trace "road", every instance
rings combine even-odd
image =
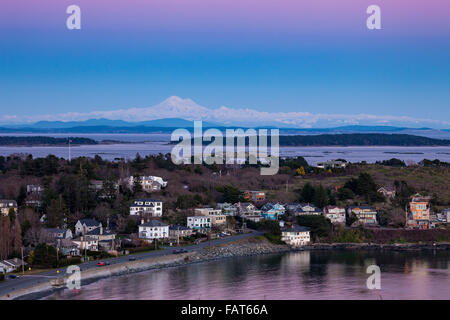
[[[58,269],[55,269],[32,275],[25,275],[23,276],[19,274],[19,277],[15,279],[7,279],[3,282],[0,282],[0,296],[4,295],[15,290],[20,289],[28,288],[37,284],[49,281],[50,278],[60,277],[66,275],[66,267]],[[210,246],[223,244],[246,238],[260,236],[264,232],[252,231],[244,234],[240,234],[203,242],[196,245],[184,246],[182,247],[188,251],[192,251],[201,249]],[[173,254],[174,247],[169,247],[159,250],[121,256],[114,258],[110,258],[102,260],[112,265],[129,261],[130,257],[133,257],[137,260]],[[98,267],[97,265],[98,261],[90,261],[78,265],[82,271]]]

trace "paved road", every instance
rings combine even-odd
[[[19,276],[17,279],[8,279],[4,282],[0,282],[0,296],[4,295],[15,290],[30,287],[43,282],[48,282],[50,278],[54,278],[64,276],[66,273],[66,268],[61,268],[58,273],[56,269],[32,275]],[[263,234],[264,232],[252,231],[249,233],[241,234],[217,239],[200,243],[200,244],[188,246],[183,246],[183,248],[189,251],[192,251],[204,248],[209,246],[222,244],[246,238],[258,236]],[[137,260],[142,260],[147,258],[173,254],[174,247],[168,247],[161,250],[140,253],[102,260],[112,265],[129,261],[130,257],[133,257]],[[92,268],[97,268],[98,261],[92,261],[78,264],[82,271]]]

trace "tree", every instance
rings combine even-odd
[[[304,186],[301,192],[301,200],[308,203],[312,203],[314,200],[315,190],[313,186],[312,186],[310,182],[307,182]]]
[[[235,203],[240,202],[245,200],[242,193],[238,188],[231,185],[223,185],[225,186],[220,186],[215,189],[219,192],[222,193],[222,201],[224,202]]]
[[[281,235],[281,229],[278,221],[270,220],[263,220],[259,222],[257,228],[258,230],[262,230],[268,233],[275,235]]]
[[[328,193],[326,189],[321,185],[320,185],[315,189],[314,194],[314,203],[317,207],[322,208],[328,205],[329,198],[328,197]]]
[[[52,246],[48,245],[44,243],[40,243],[35,249],[34,251],[33,266],[35,266],[43,268],[50,268],[55,266],[57,261],[57,254],[56,249]]]
[[[19,253],[22,247],[22,232],[20,224],[18,219],[15,219],[14,224],[14,241],[13,245],[14,251],[15,253]]]
[[[340,188],[337,193],[338,199],[342,201],[349,199],[353,199],[355,196],[355,195],[351,189],[347,188],[343,187],[345,188]]]
[[[143,191],[143,189],[140,176],[139,175],[135,175],[133,178],[133,192],[135,195]]]
[[[67,210],[66,205],[61,195],[57,200],[51,200],[50,205],[47,209],[47,226],[55,228],[56,227],[62,227],[66,220],[67,214]]]
[[[313,239],[318,238],[322,238],[329,237],[331,233],[332,227],[330,220],[321,215],[302,215],[296,217],[296,222],[300,225],[309,228]]]
[[[17,203],[19,207],[23,205],[24,205],[26,197],[27,197],[26,188],[24,185],[21,185],[19,192],[18,198],[17,199]]]
[[[302,166],[296,169],[296,175],[300,176],[304,176],[306,174],[305,171],[304,167]]]

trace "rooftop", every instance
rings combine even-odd
[[[153,219],[146,222],[138,226],[149,227],[164,227],[168,226],[168,225],[158,220],[154,219]]]

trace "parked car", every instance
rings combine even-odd
[[[97,266],[102,267],[100,266],[104,266],[107,264],[105,262],[101,261],[97,263]]]
[[[19,278],[19,276],[12,274],[10,276],[9,274],[9,279],[14,279]]]
[[[130,256],[129,261],[136,261],[136,257],[131,257]]]

